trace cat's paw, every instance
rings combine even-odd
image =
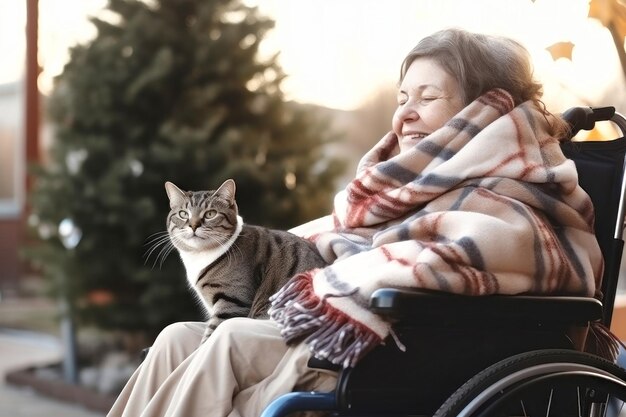
[[[209,338],[213,332],[215,330],[213,329],[209,327],[208,326],[203,335],[200,343],[201,345],[205,343]]]

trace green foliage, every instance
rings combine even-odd
[[[327,124],[302,106],[284,101],[280,86],[284,76],[274,58],[260,62],[257,52],[261,41],[274,22],[236,0],[162,0],[146,3],[134,0],[109,0],[107,19],[92,19],[99,33],[92,42],[72,48],[70,61],[56,81],[55,89],[48,102],[49,116],[55,128],[55,140],[48,163],[35,169],[36,185],[30,200],[42,240],[27,251],[29,257],[51,281],[56,294],[62,289],[71,295],[78,320],[105,328],[145,330],[152,334],[173,321],[199,318],[196,302],[189,292],[181,263],[174,255],[152,269],[156,253],[145,262],[148,237],[165,229],[165,218],[169,208],[163,184],[167,179],[188,190],[212,189],[229,177],[237,182],[237,200],[243,218],[249,223],[286,228],[327,213],[343,163],[324,153],[326,143],[335,139]],[[71,219],[82,232],[82,239],[74,249],[66,249],[57,235],[47,236],[64,219]]]

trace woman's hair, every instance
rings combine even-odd
[[[550,133],[561,138],[567,134],[568,126],[562,119],[552,117],[541,100],[543,92],[542,85],[533,79],[533,69],[528,51],[518,42],[509,38],[498,36],[474,33],[459,29],[442,30],[422,39],[407,55],[401,65],[400,80],[402,80],[413,61],[419,58],[432,58],[447,72],[456,79],[462,90],[464,103],[468,104],[489,90],[496,88],[502,88],[511,94],[516,106],[526,101],[533,101],[546,117],[552,130]]]

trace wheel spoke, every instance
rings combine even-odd
[[[476,375],[451,397],[444,404],[436,413],[437,417],[470,417],[503,415],[530,417],[581,416],[607,417],[626,417],[626,370],[589,354],[555,350],[546,351],[530,352],[511,357],[495,364]]]
[[[581,417],[582,417],[581,401],[580,392],[580,388],[581,387],[577,386],[577,398],[578,412],[578,416]]]
[[[526,412],[523,400],[520,400],[520,402],[524,416],[524,417],[528,417],[527,413]]]
[[[552,399],[554,391],[554,389],[551,389],[549,398],[548,403],[546,414],[546,417],[549,417],[550,409],[551,409]]]

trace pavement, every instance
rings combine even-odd
[[[52,336],[34,332],[12,330],[0,328],[0,417],[104,417],[103,413],[91,411],[79,405],[61,402],[38,394],[31,389],[7,384],[4,376],[10,371],[23,369],[32,366],[46,365],[59,362],[62,356],[62,351],[60,341]]]

